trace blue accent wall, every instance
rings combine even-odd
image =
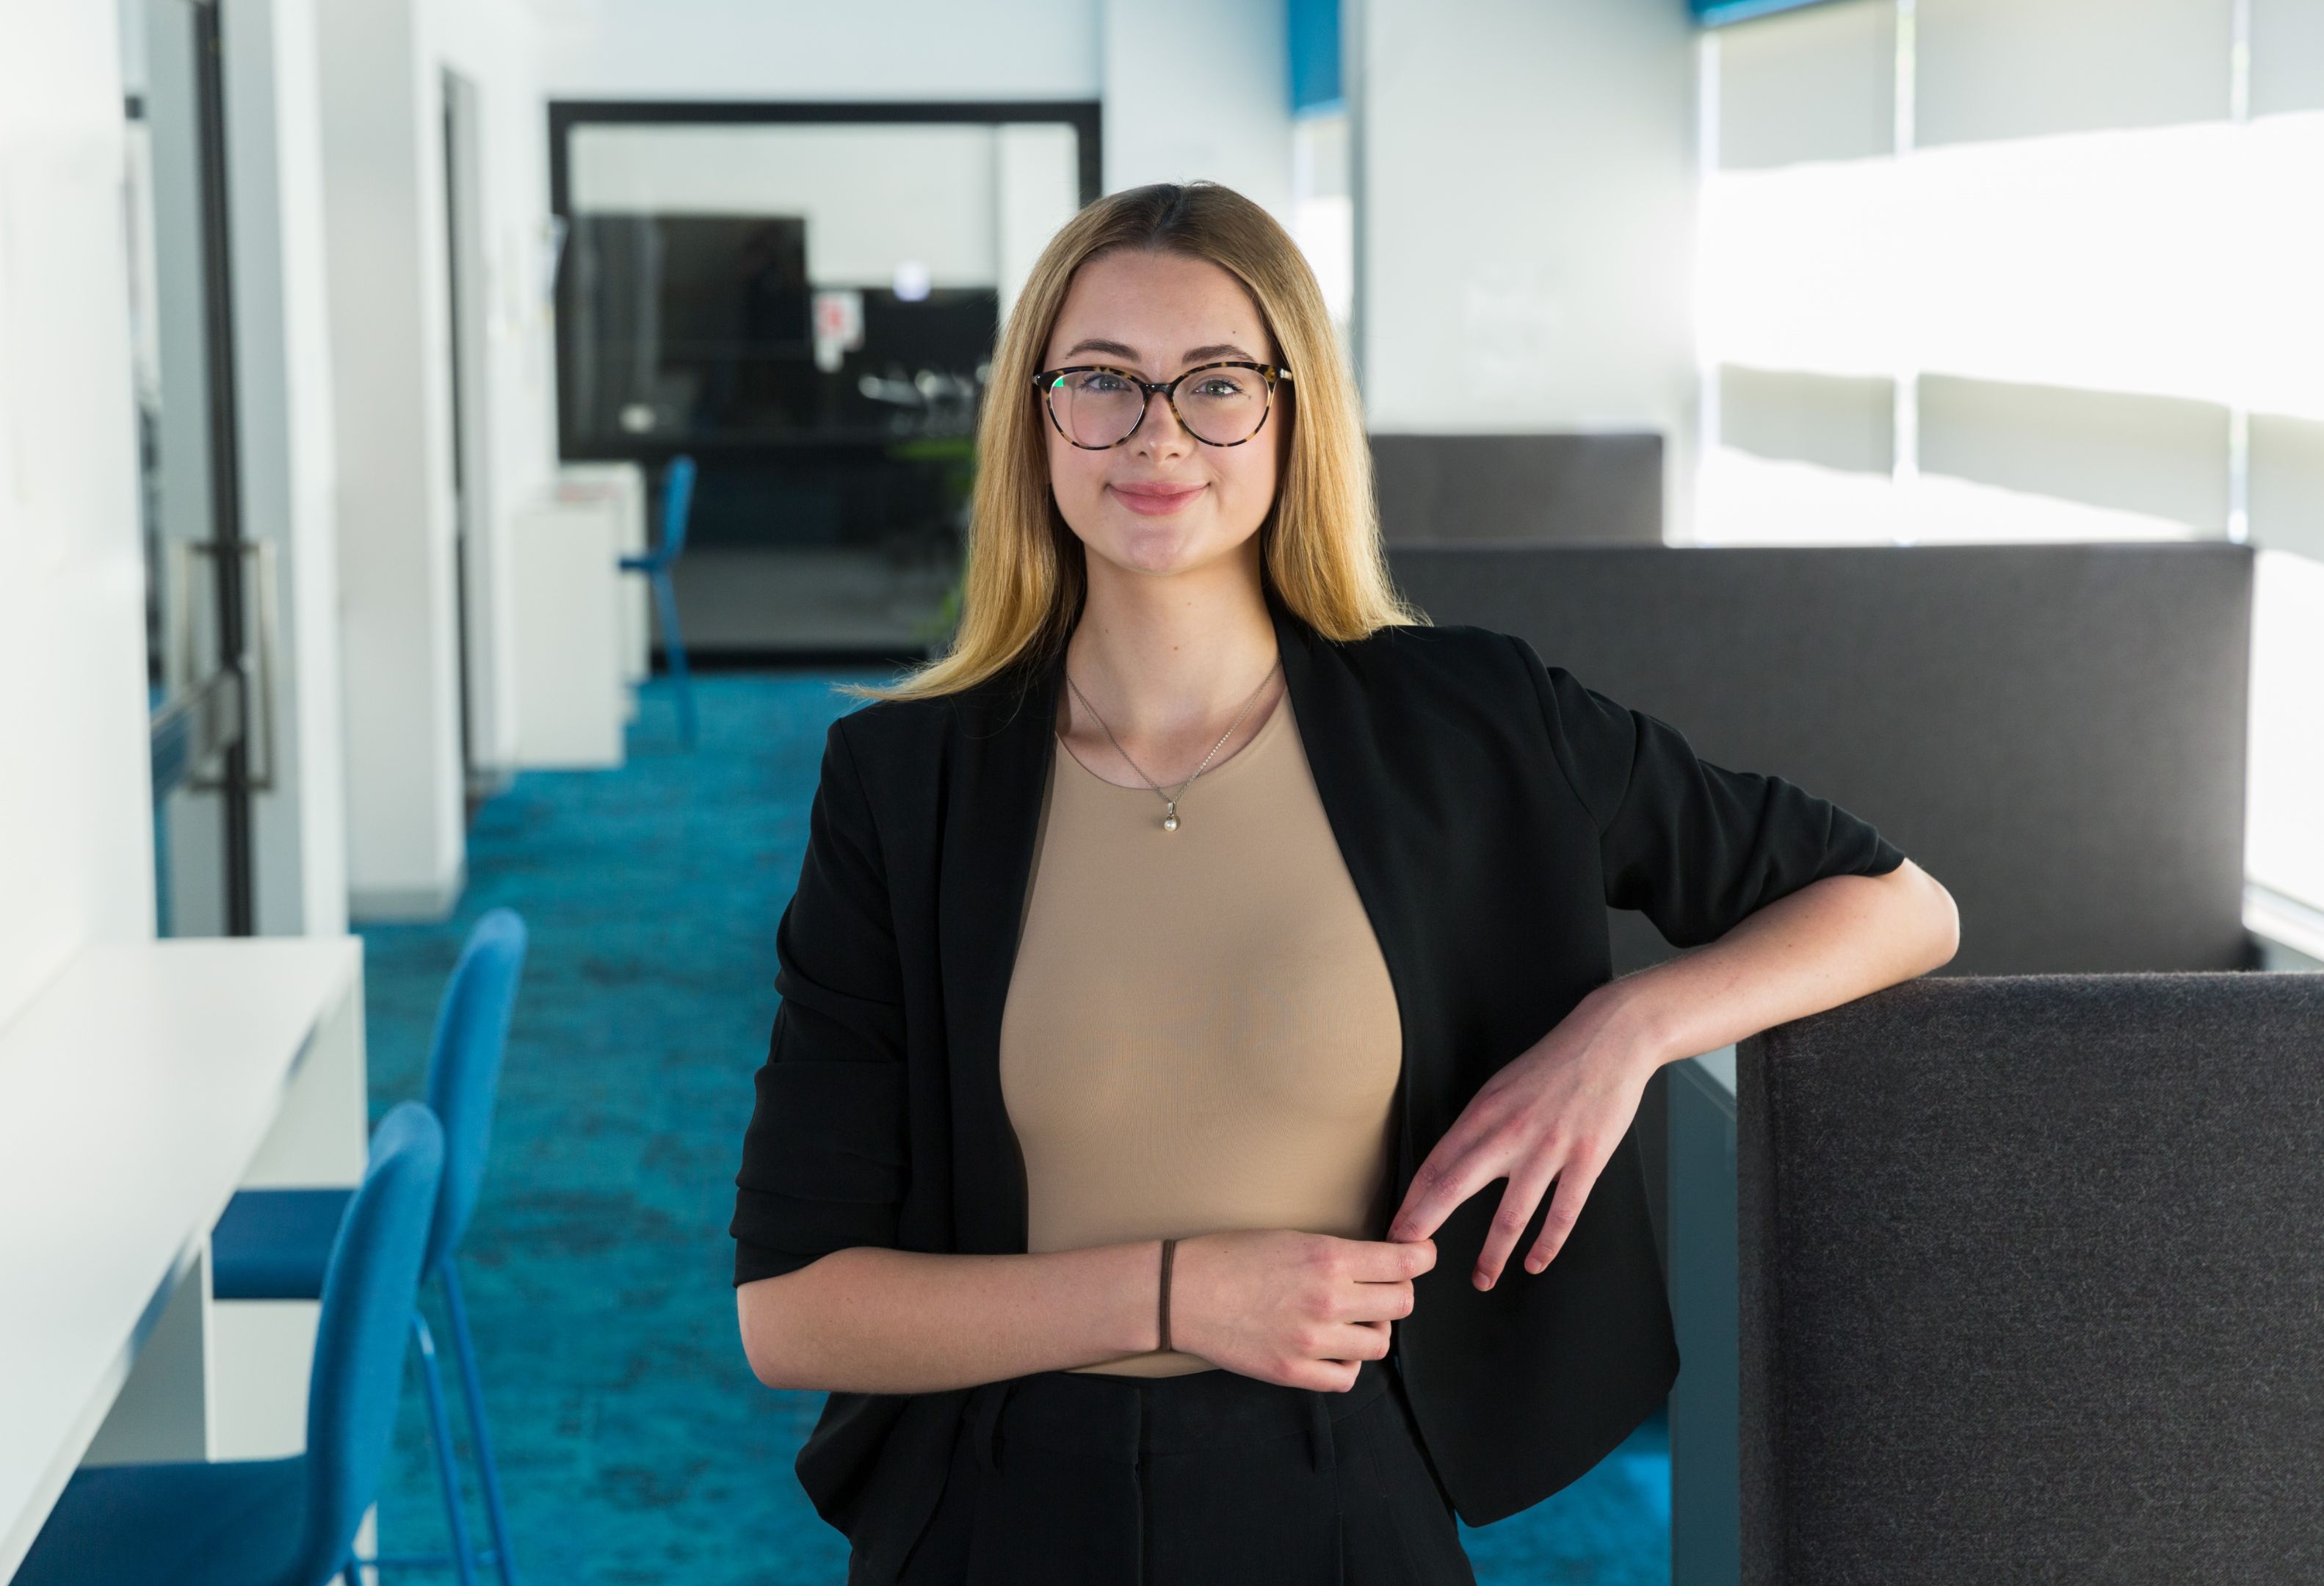
[[[1337,109],[1343,102],[1341,70],[1341,0],[1287,0],[1289,101],[1293,115]]]
[[[1830,0],[1690,0],[1696,22],[1702,26],[1716,26],[1827,2]]]

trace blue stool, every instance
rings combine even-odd
[[[328,1252],[309,1388],[306,1452],[279,1460],[140,1464],[84,1469],[71,1478],[13,1581],[15,1586],[322,1586],[344,1570],[349,1586],[360,1586],[350,1551],[364,1511],[373,1504],[390,1450],[401,1382],[403,1332],[413,1307],[445,1160],[444,1132],[427,1107],[410,1102],[392,1110],[373,1135],[364,1181],[350,1197]]]
[[[696,740],[696,721],[687,660],[678,619],[670,570],[683,551],[696,470],[695,460],[683,453],[671,459],[664,482],[661,503],[662,531],[659,545],[645,556],[622,558],[618,566],[624,571],[642,573],[650,579],[685,741],[690,744]]]
[[[357,1561],[380,1566],[453,1564],[462,1586],[472,1586],[479,1562],[496,1565],[503,1586],[517,1586],[506,1516],[455,1253],[475,1209],[485,1167],[494,1097],[529,936],[516,911],[501,907],[486,913],[473,927],[440,1000],[428,1067],[427,1101],[446,1132],[446,1169],[429,1233],[422,1277],[434,1276],[442,1290],[468,1411],[493,1547],[479,1554],[470,1545],[434,1337],[415,1303],[409,1323],[420,1352],[452,1554],[385,1556]],[[330,1234],[348,1192],[330,1189],[243,1190],[233,1197],[212,1234],[213,1294],[217,1300],[311,1299],[320,1293]]]

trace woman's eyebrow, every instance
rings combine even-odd
[[[1142,356],[1136,350],[1125,345],[1109,340],[1088,338],[1074,345],[1063,356],[1069,359],[1085,353],[1094,353],[1115,356],[1136,362]],[[1231,357],[1257,361],[1253,355],[1232,344],[1217,344],[1191,349],[1183,355],[1182,362],[1189,364],[1209,359]]]
[[[1085,353],[1096,353],[1116,356],[1136,362],[1140,356],[1133,348],[1116,342],[1093,338],[1081,340],[1062,355],[1069,359]]]

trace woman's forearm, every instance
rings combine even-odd
[[[1038,1254],[969,1255],[920,1253],[867,1247],[837,1250],[792,1273],[741,1286],[736,1297],[745,1352],[759,1379],[771,1387],[810,1390],[894,1393],[934,1392],[1045,1370],[1087,1365],[1154,1349],[1158,1342],[1158,1245],[1150,1240]]]
[[[1639,1029],[1657,1062],[1669,1062],[1709,1052],[1779,1023],[1807,1017],[1949,963],[1959,945],[1958,910],[1949,892],[1909,859],[1899,869],[1877,877],[1846,875],[1825,878],[1755,912],[1717,941],[1598,988],[1592,1000],[1612,1004],[1617,1020]]]

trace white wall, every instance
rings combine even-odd
[[[1162,6],[1139,0],[1102,0],[1103,186],[1108,192],[1152,182],[1204,179],[1220,181],[1265,207],[1288,229],[1291,225],[1292,132],[1288,103],[1287,27],[1284,0],[1185,0]]]
[[[816,0],[538,0],[545,37],[544,79],[552,97],[563,98],[918,99],[1083,99],[1100,93],[1098,0],[884,0],[881,5],[834,5]]]
[[[84,942],[152,936],[154,907],[144,672],[143,602],[124,214],[124,113],[115,8],[75,0],[23,0],[0,12],[0,1023],[5,1023]]]
[[[606,212],[798,216],[807,219],[807,277],[816,286],[886,287],[899,261],[914,260],[927,266],[934,287],[991,287],[998,280],[997,126],[967,124],[664,125],[596,124],[577,128],[571,138],[571,202],[576,212]]]
[[[995,146],[998,257],[996,261],[1001,313],[1005,323],[1038,256],[1054,235],[1080,207],[1076,133],[1063,124],[1008,124],[997,129]]]
[[[1188,0],[1167,8],[1120,0],[898,0],[876,6],[836,6],[803,0],[544,0],[545,79],[553,98],[849,100],[1102,100],[1104,190],[1196,176],[1227,182],[1289,220],[1290,156],[1285,0]]]
[[[1356,343],[1371,428],[1383,432],[1519,432],[1650,428],[1665,435],[1666,524],[1686,522],[1695,388],[1691,302],[1695,175],[1693,36],[1684,5],[1630,0],[1349,0],[1359,71],[1355,92],[1359,227]]]

